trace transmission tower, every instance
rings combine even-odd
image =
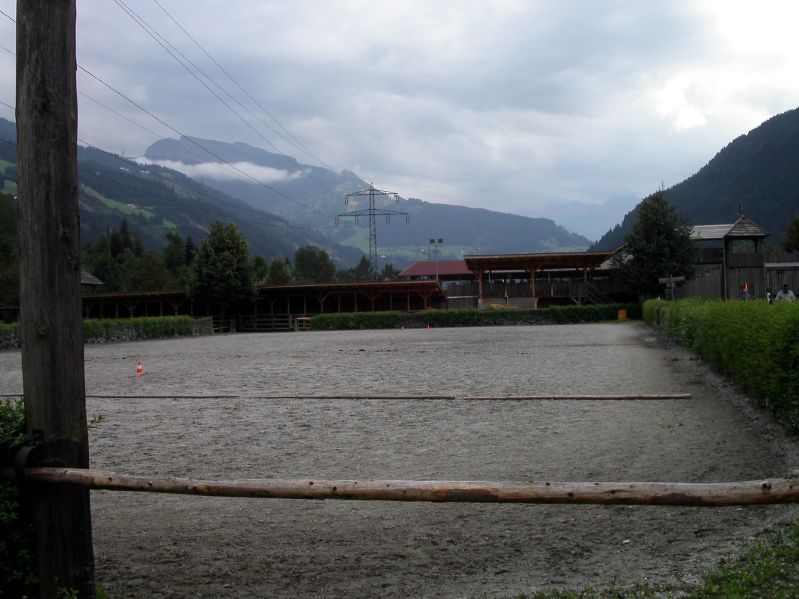
[[[406,222],[410,219],[408,213],[375,207],[375,198],[388,198],[398,204],[399,198],[398,193],[378,190],[371,183],[367,189],[345,195],[345,205],[349,204],[350,198],[364,197],[368,195],[369,207],[364,209],[340,214],[336,216],[336,224],[343,218],[353,218],[357,225],[359,218],[368,217],[369,221],[369,259],[374,277],[378,275],[378,263],[376,217],[381,216],[385,217],[387,224],[392,216],[405,216]]]

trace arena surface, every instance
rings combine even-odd
[[[282,478],[717,482],[784,476],[798,463],[796,449],[762,413],[685,352],[662,343],[641,323],[235,335],[86,346],[87,394],[169,396],[161,399],[88,399],[89,416],[103,418],[90,432],[92,466],[121,472],[225,479]],[[545,588],[652,582],[686,583],[769,528],[779,527],[799,514],[794,506],[708,508],[540,505],[447,504],[206,498],[118,492],[92,492],[92,512],[98,582],[115,597],[508,597]],[[601,402],[550,401],[518,402],[307,400],[234,398],[186,399],[180,395],[417,395],[644,394],[692,392],[692,400]],[[0,352],[0,394],[21,391],[20,352]],[[135,377],[136,360],[142,360],[145,375]]]

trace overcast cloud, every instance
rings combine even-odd
[[[578,233],[597,238],[639,200],[663,183],[668,187],[694,173],[725,145],[769,117],[799,106],[799,36],[795,35],[799,4],[789,1],[734,2],[546,1],[362,1],[198,2],[158,0],[274,117],[311,151],[336,170],[349,169],[379,187],[405,196],[551,218]],[[260,136],[246,126],[182,68],[113,1],[78,0],[78,62],[185,134],[231,142],[241,141],[273,151],[261,136],[304,163],[320,165],[253,119]],[[147,133],[81,95],[80,100],[80,138],[110,151],[139,156],[156,138],[177,136],[80,71],[78,89],[155,132]],[[268,121],[192,43],[152,0],[126,0],[127,4],[188,57]],[[0,100],[14,105],[14,57],[0,50]],[[0,14],[1,44],[14,51],[14,24]],[[15,1],[0,0],[3,12],[15,17]],[[0,116],[13,118],[11,111],[0,105]],[[286,176],[272,171],[263,178]]]

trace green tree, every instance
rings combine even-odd
[[[196,249],[192,238],[189,234],[185,241],[184,248],[184,260],[186,265],[191,265],[196,255]]]
[[[335,266],[325,250],[316,246],[310,245],[299,248],[295,251],[294,264],[295,277],[297,281],[305,283],[323,283],[330,282],[334,279],[336,271]]]
[[[799,216],[796,216],[791,222],[781,242],[782,247],[785,251],[792,252],[799,250]]]
[[[175,231],[168,231],[165,236],[166,238],[166,244],[163,250],[163,260],[166,267],[173,275],[177,276],[180,271],[186,264],[185,259],[184,242],[179,232]]]
[[[336,279],[343,282],[364,282],[371,281],[375,278],[373,269],[370,261],[364,256],[362,256],[358,264],[352,268],[338,271],[336,275]]]
[[[127,221],[123,219],[118,230],[114,230],[110,234],[99,237],[94,243],[86,243],[82,253],[82,267],[96,276],[103,282],[107,291],[157,291],[185,284],[186,274],[183,274],[182,282],[178,282],[166,265],[162,255],[152,251],[145,251],[139,238],[128,226]],[[172,242],[168,238],[167,242],[168,248]]]
[[[394,265],[389,263],[384,266],[379,276],[379,280],[385,281],[398,280],[401,271],[394,267]]]
[[[192,295],[198,299],[220,307],[224,313],[228,307],[250,300],[253,292],[252,271],[252,262],[249,255],[249,247],[247,241],[235,224],[216,221],[210,225],[208,236],[201,244],[193,264],[193,280]]]
[[[256,284],[265,283],[268,271],[269,263],[264,260],[261,256],[255,256],[253,259],[252,271],[253,275],[253,280]]]
[[[278,258],[274,258],[269,264],[266,278],[266,282],[271,285],[281,285],[288,284],[291,280],[291,270],[290,266],[285,259]]]
[[[156,291],[166,289],[175,286],[175,279],[167,268],[161,256],[157,252],[150,250],[145,251],[138,255],[128,249],[119,258],[119,276],[117,284],[120,291]]]
[[[657,278],[669,275],[676,276],[688,276],[692,275],[696,254],[696,248],[691,238],[691,228],[689,224],[666,199],[664,193],[660,190],[643,201],[638,208],[638,219],[625,239],[626,249],[626,256],[617,256],[615,263],[625,281],[635,290],[644,294],[659,294],[663,289]]]

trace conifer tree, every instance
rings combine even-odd
[[[252,262],[249,255],[249,247],[247,241],[234,223],[227,224],[216,220],[210,227],[208,236],[201,244],[193,264],[194,271],[192,293],[195,298],[220,308],[224,312],[230,307],[249,300],[253,294],[252,271]]]
[[[641,203],[638,209],[638,219],[625,239],[626,252],[617,256],[615,263],[625,281],[634,289],[640,293],[653,295],[662,292],[663,288],[657,278],[667,276],[688,276],[692,275],[696,254],[696,248],[691,238],[691,226],[666,199],[663,191],[659,190]]]

